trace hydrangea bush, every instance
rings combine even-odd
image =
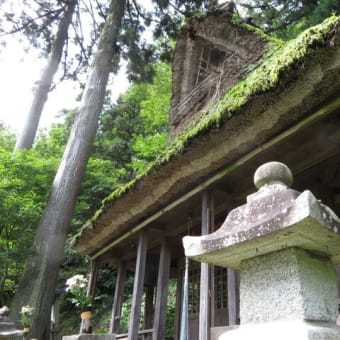
[[[70,302],[75,305],[75,307],[81,311],[83,311],[91,309],[92,305],[90,296],[87,296],[87,292],[88,278],[81,274],[77,274],[66,280],[66,291],[70,293],[72,298],[68,298]]]
[[[34,308],[28,305],[24,306],[23,305],[20,312],[23,325],[27,327],[28,326],[30,325],[30,320],[33,313]]]

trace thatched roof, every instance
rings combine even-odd
[[[317,110],[340,105],[340,17],[333,16],[320,25],[307,30],[294,40],[268,50],[262,60],[247,71],[240,81],[228,90],[221,99],[204,110],[179,134],[165,152],[149,168],[143,175],[115,191],[103,201],[101,208],[89,222],[79,231],[74,240],[74,248],[82,254],[93,255],[139,223],[153,214],[160,213],[164,207],[221,169],[237,167],[238,160],[289,127],[301,121]]]

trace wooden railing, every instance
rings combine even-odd
[[[138,331],[138,340],[148,340],[152,339],[152,337],[154,329],[152,328],[153,329],[149,329]],[[116,335],[116,339],[124,340],[128,339],[128,333],[123,333],[125,334],[118,334]]]

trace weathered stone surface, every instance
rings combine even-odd
[[[289,187],[293,184],[293,177],[292,173],[288,167],[283,164],[279,162],[270,162],[264,164],[257,169],[254,175],[254,182],[255,186],[259,189],[267,185],[272,185],[277,183]]]
[[[274,162],[266,166],[267,171],[262,171],[255,179],[256,183],[261,185],[259,190],[255,194],[248,196],[248,203],[231,211],[220,229],[209,235],[197,237],[187,236],[183,238],[183,242],[186,255],[193,259],[221,266],[239,269],[242,261],[251,258],[289,247],[299,247],[324,254],[330,257],[334,263],[340,263],[340,220],[329,208],[317,200],[311,192],[307,190],[300,194],[296,191],[286,187],[291,181],[288,170],[283,170],[281,163]]]
[[[14,323],[8,320],[7,316],[0,316],[0,338],[5,338],[9,337],[22,336],[23,332],[22,330],[17,330],[14,324]],[[4,313],[3,315],[8,315]]]
[[[241,318],[242,324],[258,322],[265,322],[288,318],[289,319],[303,319],[319,321],[331,321],[335,323],[337,312],[337,278],[334,266],[327,257],[319,256],[298,248],[290,248],[260,256],[241,262],[241,272],[242,276],[240,290],[241,298],[240,302]]]
[[[78,334],[80,335],[75,335],[63,336],[62,340],[114,340],[116,339],[116,335],[114,334]]]
[[[340,327],[331,322],[315,322],[296,320],[284,320],[286,321],[281,321],[243,325],[237,329],[233,328],[218,337],[218,340],[247,340],[249,339],[270,340],[336,340],[340,339]]]

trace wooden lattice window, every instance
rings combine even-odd
[[[221,309],[226,309],[228,306],[228,289],[227,270],[228,269],[216,266],[214,268],[214,305],[216,310]],[[200,299],[200,266],[195,266],[190,267],[192,268],[189,271],[188,301],[189,314],[195,314],[199,313]]]
[[[188,297],[188,304],[189,314],[195,314],[199,313],[200,297],[200,266],[193,266],[189,271],[189,276]]]
[[[223,309],[228,307],[228,287],[227,270],[228,269],[216,266],[214,269],[214,286],[215,300],[214,298],[215,309]]]
[[[224,59],[225,61],[226,56],[224,52],[212,47],[203,45],[201,48],[201,50],[199,59],[197,75],[196,80],[196,86],[200,83],[213,71],[217,72],[218,71],[220,66],[223,62]]]

